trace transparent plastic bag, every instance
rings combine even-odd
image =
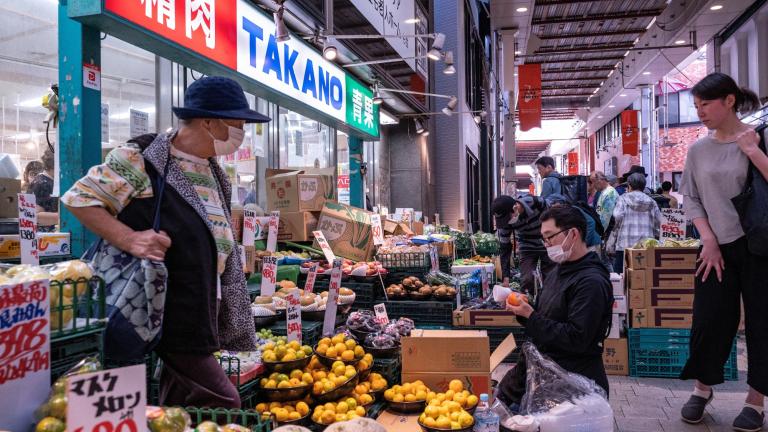
[[[539,424],[541,432],[556,431],[561,432],[586,430],[585,427],[594,432],[613,431],[613,412],[607,400],[605,391],[593,381],[581,375],[566,371],[550,359],[541,354],[532,343],[526,343],[521,347],[526,360],[526,392],[521,401],[521,413],[533,416]]]

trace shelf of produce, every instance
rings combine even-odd
[[[452,325],[452,314],[455,304],[451,301],[416,301],[407,300],[401,301],[393,300],[385,302],[388,315],[390,319],[405,317],[413,320],[417,324]]]
[[[266,369],[264,365],[260,363],[246,371],[241,370],[240,360],[236,357],[222,356],[219,361],[233,385],[239,389],[246,387],[257,377],[264,373]]]
[[[58,341],[51,341],[51,379],[54,381],[65,373],[85,357],[94,357],[103,363],[103,342],[101,330],[93,330],[88,333]]]
[[[302,344],[313,347],[318,343],[322,336],[323,322],[307,321],[302,323]],[[286,322],[280,321],[267,328],[269,328],[275,336],[287,336]]]
[[[237,424],[247,427],[254,432],[269,432],[273,430],[273,426],[271,421],[263,421],[261,415],[257,412],[253,410],[230,409],[216,408],[206,408],[186,407],[185,409],[191,418],[192,426],[196,426],[204,421],[212,421],[221,426],[228,424]]]
[[[97,276],[89,279],[82,278],[75,280],[68,279],[64,281],[50,281],[51,302],[50,314],[51,330],[50,334],[52,343],[61,342],[66,340],[101,331],[106,322],[105,286],[103,280]]]
[[[429,252],[396,252],[394,253],[381,253],[376,255],[376,260],[381,262],[382,266],[390,272],[425,272],[429,270],[431,263]]]
[[[689,357],[690,330],[684,329],[642,328],[631,328],[629,332],[629,364],[630,376],[637,377],[678,377]],[[736,346],[736,340],[734,340],[730,354],[724,368],[724,379],[734,381],[738,380],[738,372]]]
[[[371,309],[377,296],[377,292],[381,291],[380,283],[355,282],[350,281],[346,282],[342,282],[342,286],[350,289],[355,292],[356,296],[353,305],[353,309]],[[330,283],[330,280],[316,280],[314,287],[314,292],[319,293],[328,291]]]
[[[426,274],[429,272],[429,268],[417,271],[399,272],[391,272],[387,274],[384,278],[385,287],[394,284],[401,284],[405,278],[412,277],[416,277],[424,282]]]

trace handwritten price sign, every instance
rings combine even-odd
[[[289,342],[294,341],[302,342],[301,305],[300,303],[299,290],[294,288],[286,298],[287,305],[286,310],[286,318],[287,338]]]
[[[384,238],[382,225],[381,220],[381,216],[377,214],[373,214],[370,218],[371,219],[371,223],[373,235],[374,245],[382,245],[384,242]]]
[[[433,245],[430,245],[430,249],[429,254],[430,252],[431,267],[432,271],[436,272],[439,271],[439,261],[437,248]]]
[[[489,276],[485,268],[481,268],[481,274],[482,292],[483,298],[487,298],[488,297],[490,293],[489,282]]]
[[[377,323],[383,326],[389,323],[388,315],[387,314],[385,303],[382,303],[374,305],[375,319]]]
[[[276,251],[278,232],[279,227],[280,211],[273,211],[270,216],[268,232],[266,250],[272,252]]]
[[[275,289],[277,272],[277,257],[272,256],[262,257],[262,272],[261,291],[261,295],[271,296],[275,293]]]
[[[144,364],[73,376],[67,382],[67,430],[74,432],[145,432],[147,423],[146,418],[146,373]]]
[[[22,264],[39,265],[38,248],[36,234],[37,221],[36,210],[36,199],[34,194],[18,194],[19,230],[20,239],[21,259]]]
[[[685,237],[686,229],[686,217],[683,209],[676,209],[667,208],[661,209],[662,219],[660,229],[660,235],[661,239],[683,240]]]
[[[245,246],[254,246],[256,238],[256,218],[255,211],[248,209],[244,209],[243,235],[242,244]]]
[[[313,231],[313,234],[318,244],[321,248],[323,252],[328,263],[333,263],[336,259],[336,257],[325,237],[322,231]]]
[[[314,285],[316,280],[318,265],[317,263],[314,263],[310,269],[307,277],[304,289],[306,293],[313,293]]]
[[[0,390],[0,429],[13,431],[28,430],[33,420],[35,409],[47,399],[50,387],[50,301],[48,280],[9,285],[0,285]]]
[[[335,259],[333,262],[333,266],[329,288],[323,327],[323,335],[329,336],[333,334],[335,327],[337,308],[337,302],[339,294],[342,272],[341,267],[343,262],[339,259]]]

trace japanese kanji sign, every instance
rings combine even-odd
[[[277,257],[271,256],[262,257],[262,277],[260,289],[261,289],[261,295],[272,296],[275,292],[275,288],[277,272]]]
[[[370,217],[372,229],[374,245],[380,245],[384,243],[384,238],[382,225],[381,220],[381,216],[378,214],[372,214]]]
[[[313,235],[321,248],[325,256],[326,260],[330,263],[334,262],[336,257],[330,246],[327,241],[322,231],[313,231]]]
[[[18,194],[19,230],[21,260],[22,264],[38,265],[39,261],[38,248],[36,232],[37,227],[36,198],[34,194]]]
[[[49,284],[47,280],[0,286],[0,363],[0,430],[21,431],[30,429],[35,409],[47,399],[50,388],[50,314]]]
[[[267,243],[266,250],[272,252],[276,252],[278,233],[279,227],[280,211],[273,211],[270,216],[269,223],[267,239]]]
[[[299,293],[299,289],[293,289],[285,298],[287,303],[286,310],[286,320],[287,338],[289,342],[296,340],[301,343],[302,337],[301,306]]]
[[[315,263],[310,267],[307,277],[304,289],[306,293],[313,293],[314,285],[316,280],[318,265],[319,264]]]
[[[667,239],[676,240],[681,240],[685,239],[686,231],[686,217],[683,209],[663,208],[661,212],[662,217],[660,229],[660,236],[661,240]]]
[[[335,329],[336,316],[337,310],[337,302],[340,288],[342,272],[341,267],[343,262],[339,259],[335,259],[333,262],[333,269],[332,269],[325,314],[323,328],[323,335],[332,335]]]
[[[256,220],[255,211],[249,209],[245,209],[244,212],[243,229],[243,233],[242,244],[245,246],[254,246],[255,241],[256,227]]]
[[[67,385],[67,432],[143,432],[147,431],[146,412],[146,368],[144,364],[78,375],[69,378]]]
[[[380,303],[375,305],[374,304],[374,309],[376,322],[381,325],[385,325],[389,323],[388,315],[387,314],[386,307],[384,303]]]

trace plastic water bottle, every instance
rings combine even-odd
[[[488,394],[484,393],[480,395],[480,400],[475,415],[475,424],[472,432],[499,432],[500,426],[500,419],[498,415],[490,409],[489,398]]]

